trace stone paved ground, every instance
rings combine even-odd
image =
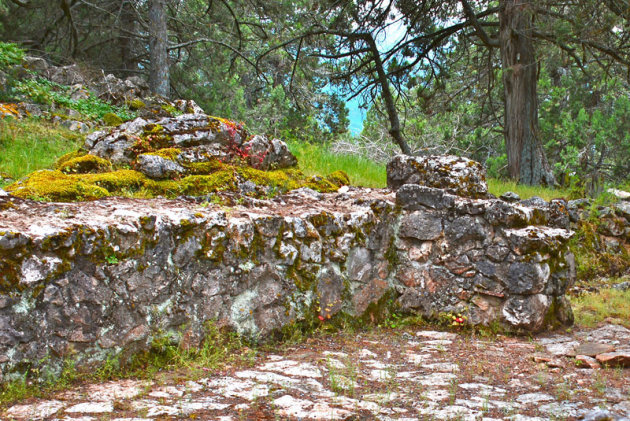
[[[590,368],[597,363],[590,359],[578,366],[575,357],[568,357],[576,346],[583,345],[580,351],[588,353],[593,346],[600,353],[614,348],[627,356],[630,345],[630,330],[614,325],[607,325],[598,329],[548,334],[531,339],[499,336],[495,338],[472,337],[468,332],[459,334],[416,329],[389,330],[381,329],[355,334],[342,334],[313,338],[302,344],[272,353],[264,352],[249,367],[232,367],[221,372],[192,377],[181,371],[150,381],[124,380],[106,383],[82,385],[43,400],[27,400],[0,411],[2,420],[113,420],[124,421],[193,419],[198,420],[422,420],[426,419],[491,420],[519,420],[577,419],[624,419],[630,416],[630,368]],[[603,418],[604,409],[617,416]]]

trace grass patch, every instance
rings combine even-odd
[[[575,317],[576,326],[592,328],[605,321],[618,324],[630,328],[630,290],[623,291],[616,289],[611,288],[607,289],[602,289],[595,293],[588,293],[575,297],[570,297]]]
[[[163,332],[158,332],[154,335],[150,350],[136,354],[124,365],[117,357],[109,358],[98,367],[90,371],[83,371],[76,369],[74,362],[69,360],[64,363],[60,373],[47,372],[45,368],[31,371],[30,376],[39,377],[39,381],[32,380],[26,375],[0,385],[0,408],[21,400],[33,397],[47,397],[54,393],[68,388],[81,382],[101,382],[125,378],[148,379],[155,379],[159,381],[160,376],[177,375],[178,372],[185,372],[186,378],[193,380],[231,365],[240,366],[251,366],[255,360],[258,351],[247,346],[238,334],[219,327],[212,321],[206,323],[205,340],[197,347],[184,347],[176,343],[173,336]]]
[[[33,119],[16,120],[12,119],[2,119],[0,123],[0,172],[14,179],[18,179],[34,171],[47,168],[51,168],[59,157],[78,148],[83,143],[83,136],[51,123]]]
[[[386,172],[385,165],[376,163],[359,155],[339,154],[332,153],[327,145],[315,145],[304,142],[297,142],[293,141],[288,144],[290,150],[298,159],[299,167],[307,176],[318,175],[327,175],[340,169],[349,175],[351,185],[356,186],[375,188],[385,188],[387,184]]]
[[[558,198],[568,199],[573,198],[570,190],[566,189],[557,189],[540,186],[535,186],[519,184],[512,180],[507,180],[490,178],[487,180],[489,192],[497,196],[498,197],[507,192],[510,191],[517,193],[522,199],[527,199],[536,196],[540,197],[547,201]]]
[[[352,185],[357,186],[376,188],[387,188],[386,166],[359,155],[345,154],[337,154],[330,151],[328,145],[316,145],[305,142],[292,141],[288,143],[289,149],[298,159],[300,169],[307,175],[328,174],[336,170],[343,170],[348,174]],[[567,189],[557,189],[539,186],[534,186],[518,184],[514,181],[490,178],[487,180],[489,192],[497,196],[509,191],[515,192],[523,199],[539,196],[547,201],[557,198],[572,198],[571,190]]]

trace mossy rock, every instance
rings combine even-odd
[[[146,153],[146,155],[152,155],[161,157],[172,161],[176,161],[178,156],[181,154],[181,150],[177,148],[164,148],[155,151]]]
[[[183,165],[190,174],[195,175],[211,174],[218,171],[224,170],[231,167],[229,165],[222,162],[217,159],[212,159],[206,162],[188,163],[183,163]]]
[[[349,182],[347,175],[340,170],[325,177],[307,177],[297,168],[266,171],[242,165],[226,163],[214,158],[204,162],[188,163],[179,161],[182,150],[175,148],[162,148],[147,153],[178,162],[186,168],[186,176],[178,180],[155,180],[138,171],[132,169],[115,167],[110,161],[80,150],[64,155],[58,160],[55,171],[42,171],[36,172],[8,186],[6,190],[19,197],[38,200],[57,201],[73,201],[92,200],[108,196],[116,196],[142,198],[154,198],[159,196],[174,198],[183,195],[197,196],[226,191],[238,191],[244,183],[249,181],[257,186],[250,194],[263,197],[269,197],[303,187],[307,187],[323,193],[336,192],[339,187]],[[156,135],[160,134],[164,131],[160,125],[154,125],[148,130]]]
[[[113,113],[106,113],[102,118],[103,122],[108,126],[118,126],[122,124],[123,122],[122,118],[121,118],[117,115]]]
[[[141,99],[137,98],[132,100],[131,100],[128,105],[130,109],[135,111],[143,108],[147,106],[146,105]]]
[[[350,180],[348,174],[343,171],[339,170],[332,173],[325,177],[326,180],[335,185],[339,187],[343,186],[350,185]]]
[[[220,171],[210,175],[194,175],[186,177],[181,180],[180,187],[183,194],[190,195],[201,195],[223,191],[237,190],[237,179],[236,174],[232,171]]]
[[[77,150],[77,151],[70,152],[61,156],[61,157],[57,159],[55,166],[56,169],[58,169],[67,162],[73,159],[83,156],[87,154],[85,151],[81,150]]]
[[[24,178],[6,187],[6,190],[17,197],[39,200],[58,201],[64,202],[71,201],[92,200],[108,196],[109,192],[105,189],[100,187],[65,174],[60,171],[45,170],[35,172]]]
[[[183,112],[174,106],[170,104],[165,104],[161,106],[161,109],[166,112],[169,116],[174,117],[178,116],[183,114]]]
[[[77,174],[100,173],[108,172],[112,171],[112,165],[110,161],[91,154],[87,154],[66,160],[61,165],[57,165],[57,169],[62,172],[68,174]]]

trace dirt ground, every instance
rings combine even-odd
[[[397,329],[379,328],[357,333],[346,332],[312,337],[301,344],[271,351],[259,351],[251,362],[216,372],[189,372],[183,370],[161,373],[152,380],[123,380],[98,384],[83,384],[45,399],[32,399],[14,404],[0,412],[2,420],[114,420],[123,421],[195,419],[200,420],[476,420],[623,419],[630,416],[630,369],[621,366],[629,363],[630,329],[608,323],[596,329],[548,333],[534,337],[480,336],[467,332],[442,332],[415,327]],[[610,362],[616,366],[596,368],[597,360],[574,356],[577,352],[617,354]]]

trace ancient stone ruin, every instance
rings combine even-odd
[[[207,321],[230,327],[254,342],[262,340],[290,323],[331,323],[340,318],[377,319],[391,310],[433,316],[462,313],[471,324],[498,324],[515,331],[539,331],[555,324],[571,324],[573,315],[564,294],[575,278],[574,258],[566,247],[571,234],[566,202],[559,200],[523,206],[487,196],[484,176],[476,163],[458,157],[398,157],[390,164],[389,179],[394,191],[344,187],[335,193],[320,193],[305,187],[271,199],[252,199],[229,207],[198,201],[193,198],[140,200],[111,197],[89,202],[67,203],[41,203],[4,194],[0,199],[0,367],[6,378],[41,365],[57,370],[67,358],[82,366],[97,364],[114,355],[125,357],[149,348],[159,338],[194,346],[202,340]],[[426,168],[440,167],[453,180],[426,177]],[[403,173],[406,184],[397,180],[395,173]],[[404,165],[403,171],[390,170]]]

